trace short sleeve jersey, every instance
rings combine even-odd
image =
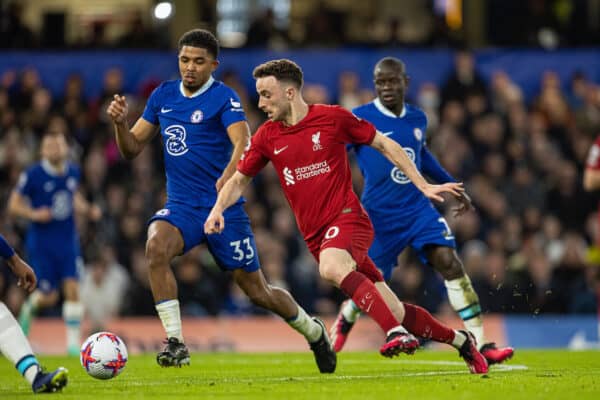
[[[320,105],[311,105],[307,115],[294,126],[288,127],[281,122],[266,121],[256,132],[238,165],[238,169],[243,175],[254,176],[270,161],[273,163],[286,197],[294,213],[300,230],[307,241],[316,236],[349,205],[358,205],[359,201],[352,187],[351,173],[346,150],[347,144],[370,144],[377,132],[372,124],[355,116],[348,111],[338,106]]]

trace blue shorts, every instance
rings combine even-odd
[[[241,268],[247,272],[253,272],[259,269],[260,265],[254,237],[250,225],[250,221],[241,203],[230,207],[224,212],[225,228],[222,233],[208,235],[204,234],[204,224],[211,209],[202,207],[197,208],[177,203],[168,202],[163,209],[157,211],[153,217],[149,220],[149,224],[157,220],[163,220],[178,228],[183,238],[184,244],[183,253],[198,245],[206,242],[209,250],[215,259],[220,268],[224,270],[232,270]]]
[[[416,251],[421,261],[425,264],[429,264],[425,251],[426,245],[435,245],[456,248],[454,236],[445,220],[433,206],[420,208],[417,212],[401,216],[397,214],[392,217],[379,220],[372,218],[375,231],[375,237],[368,254],[383,274],[385,279],[389,281],[393,269],[396,265],[398,255],[409,245]]]
[[[54,248],[50,249],[45,249],[38,246],[27,246],[27,250],[28,260],[36,273],[38,280],[37,287],[44,292],[48,292],[61,289],[61,285],[64,280],[69,278],[78,280],[80,276],[80,272],[84,267],[80,252],[78,248],[78,244],[74,244],[72,248],[67,247],[58,249]]]

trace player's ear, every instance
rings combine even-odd
[[[211,65],[212,63],[212,69],[213,71],[216,70],[219,64],[219,61],[215,59],[216,60],[212,60]]]

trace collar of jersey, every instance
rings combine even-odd
[[[405,104],[403,104],[402,113],[398,116],[396,115],[390,110],[382,104],[379,98],[376,98],[373,102],[376,108],[383,114],[392,118],[403,118],[406,114],[406,108]]]
[[[40,164],[44,171],[48,174],[52,176],[63,176],[66,172],[66,162],[64,163],[63,168],[63,173],[61,173],[54,168],[47,159],[43,159]]]
[[[190,96],[186,96],[183,87],[183,82],[180,82],[179,88],[182,95],[183,96],[187,98],[193,98],[198,96],[205,92],[214,82],[214,78],[211,75],[205,84]]]

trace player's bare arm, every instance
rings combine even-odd
[[[142,151],[144,147],[154,136],[157,132],[157,127],[140,117],[130,130],[127,120],[128,110],[128,105],[125,97],[115,94],[113,99],[107,109],[107,113],[113,122],[118,147],[123,157],[127,159],[133,159]]]
[[[583,188],[587,191],[594,191],[600,189],[600,170],[595,170],[590,168],[586,168],[584,172],[583,179]]]
[[[33,208],[26,197],[14,190],[9,197],[8,206],[8,211],[11,216],[23,218],[38,223],[46,223],[52,221],[52,213],[50,207],[45,207]]]
[[[440,185],[433,185],[428,183],[423,177],[417,169],[413,161],[408,156],[402,147],[395,141],[377,132],[371,144],[371,146],[380,152],[406,175],[425,196],[431,199],[442,202],[444,201],[440,194],[446,192],[450,193],[458,198],[464,190],[462,183],[447,183]]]
[[[472,201],[470,197],[466,192],[467,191],[463,191],[456,198],[459,203],[460,204],[452,209],[454,218],[455,217],[457,217],[469,211],[474,208]]]
[[[102,217],[102,212],[100,208],[95,204],[88,202],[80,192],[75,192],[74,197],[74,207],[76,212],[81,215],[85,215],[85,216],[93,221],[97,221]]]
[[[250,129],[246,121],[240,121],[230,125],[227,129],[227,133],[233,145],[233,149],[230,161],[224,170],[220,178],[217,180],[216,185],[217,192],[219,192],[227,181],[234,173],[236,170],[236,166],[250,140]]]
[[[36,287],[37,283],[37,279],[35,274],[33,270],[20,256],[15,253],[12,257],[8,258],[6,261],[8,265],[19,281],[17,281],[18,286],[24,289],[28,292],[32,292]]]
[[[204,225],[204,232],[207,234],[219,233],[223,231],[225,224],[223,214],[224,210],[235,203],[240,197],[248,184],[251,182],[252,178],[236,171],[225,184],[219,193],[216,201]]]

